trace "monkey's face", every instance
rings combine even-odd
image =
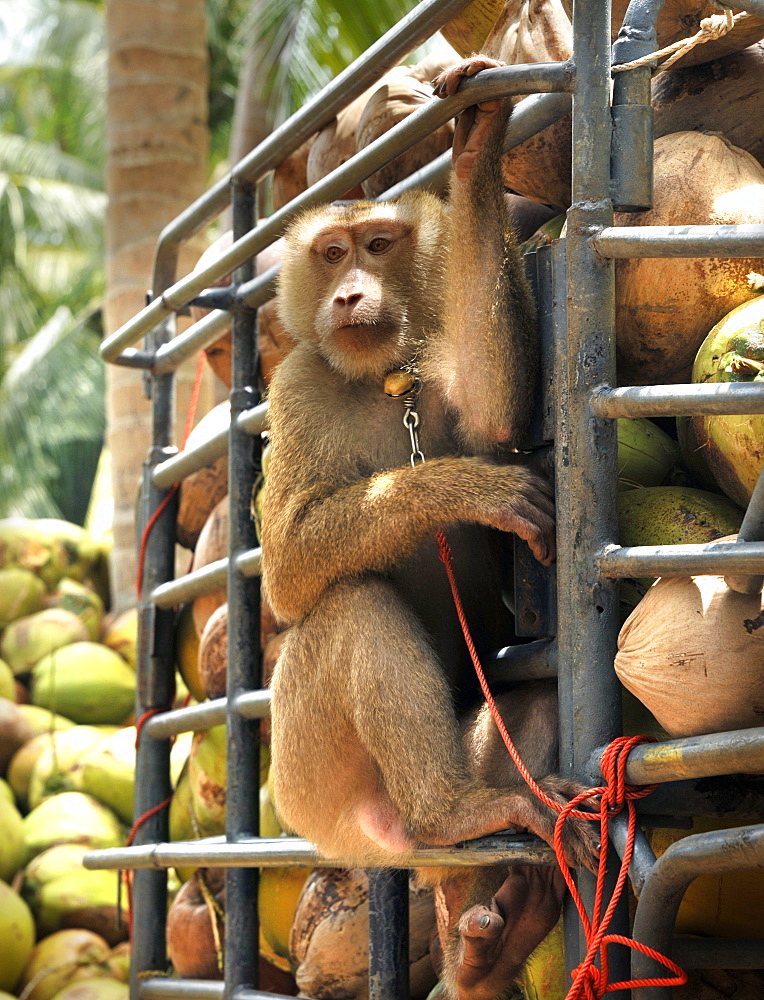
[[[438,281],[438,239],[424,231],[440,226],[440,205],[436,199],[438,219],[424,218],[405,203],[363,203],[347,208],[335,207],[310,213],[300,219],[287,236],[279,290],[279,312],[289,332],[315,343],[328,362],[350,378],[376,377],[410,357],[414,342],[426,334],[435,314],[431,304]]]

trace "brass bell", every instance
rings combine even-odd
[[[401,397],[407,395],[414,389],[416,382],[416,376],[410,372],[405,370],[396,370],[387,374],[384,379],[383,388],[384,392],[389,396],[395,398]]]

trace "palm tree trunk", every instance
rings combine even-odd
[[[107,246],[105,318],[107,333],[113,332],[143,306],[150,284],[156,239],[164,225],[203,192],[207,178],[207,57],[205,1],[199,0],[107,0],[108,83],[106,188],[109,197],[106,226]],[[135,505],[142,467],[150,441],[150,408],[143,391],[142,374],[131,369],[109,365],[107,387],[107,441],[112,457],[112,483],[115,505],[113,526],[112,595],[114,608],[121,609],[135,603],[136,544]],[[193,361],[177,373],[177,425],[182,429],[196,366]],[[190,270],[204,247],[202,241],[186,246],[180,256],[179,275]],[[210,384],[199,406],[201,414],[213,404]]]

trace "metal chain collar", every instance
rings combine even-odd
[[[412,467],[425,461],[425,457],[421,449],[418,430],[420,419],[416,406],[417,397],[421,388],[421,382],[415,370],[415,362],[411,361],[408,365],[387,374],[384,381],[383,388],[385,393],[392,398],[402,398],[405,408],[403,418],[403,424],[409,432],[411,447],[410,460]]]

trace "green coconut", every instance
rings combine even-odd
[[[26,861],[26,853],[23,820],[17,808],[3,796],[0,800],[0,879],[9,882]]]
[[[618,495],[619,540],[622,546],[647,546],[710,542],[738,531],[744,512],[725,497],[689,487],[657,486],[623,492]],[[622,609],[627,612],[634,608],[655,578],[622,580],[620,591]]]
[[[619,419],[617,425],[618,449],[617,453],[619,490],[627,490],[639,487],[651,487],[661,485],[667,478],[679,459],[679,449],[676,441],[668,434],[654,423],[645,418]]]
[[[130,992],[129,985],[112,978],[104,977],[99,977],[71,984],[56,994],[52,1000],[129,1000]]]
[[[89,636],[88,629],[82,620],[72,612],[60,607],[51,607],[18,619],[11,623],[4,631],[0,645],[0,653],[16,675],[27,672],[44,656],[63,646],[74,642],[87,640]]]
[[[205,830],[214,829],[225,826],[226,792],[226,725],[213,726],[209,731],[195,734],[189,756],[189,779],[194,806],[194,813],[201,828]]]
[[[15,806],[16,804],[16,799],[14,791],[12,787],[6,779],[0,778],[0,801],[5,801]]]
[[[65,987],[71,983],[109,974],[108,960],[112,951],[105,939],[91,931],[79,928],[72,928],[54,932],[37,943],[25,967],[19,986],[26,1000],[49,1000]]]
[[[19,566],[6,566],[0,570],[0,628],[4,628],[17,619],[35,612],[41,608],[46,594],[45,583],[30,570]]]
[[[33,911],[39,907],[39,895],[46,884],[65,875],[83,871],[83,856],[90,850],[89,846],[81,843],[64,843],[48,848],[35,856],[24,868],[21,892]]]
[[[0,659],[0,696],[14,702],[17,700],[16,683],[12,669],[6,661]]]
[[[136,755],[136,727],[132,726],[119,729],[102,740],[82,756],[73,772],[73,778],[81,789],[109,807],[127,824],[132,824]]]
[[[0,881],[0,959],[0,990],[13,992],[35,945],[35,928],[33,916],[25,901],[4,882]]]
[[[93,848],[103,848],[119,846],[124,842],[123,830],[118,818],[110,809],[87,794],[74,791],[66,791],[46,799],[24,817],[24,833],[28,860],[53,845],[63,843],[73,843],[86,844]]]
[[[87,629],[89,638],[93,641],[97,641],[100,635],[104,612],[103,602],[99,595],[90,587],[74,579],[65,576],[58,583],[57,587],[47,598],[45,603],[49,607],[59,607],[69,611],[79,617]]]
[[[84,579],[99,553],[98,545],[82,527],[60,519],[39,519],[9,518],[0,520],[0,566],[16,565],[31,571],[50,588],[54,587],[62,577],[67,576],[80,580]]]
[[[101,935],[111,946],[126,938],[128,933],[127,922],[123,913],[121,921],[117,911],[118,879],[120,874],[114,871],[81,869],[50,880],[41,888],[36,900],[36,904],[32,906],[39,934],[44,935],[66,928],[83,928]]]
[[[134,708],[136,676],[134,672],[118,654],[103,645],[91,642],[77,642],[64,647],[45,657],[36,664],[32,672],[31,699],[34,704],[53,709],[81,724],[116,724],[122,722]]]
[[[88,791],[81,787],[76,772],[77,766],[82,757],[100,744],[110,733],[103,728],[81,724],[70,729],[43,735],[46,742],[42,749],[37,755],[31,769],[27,786],[26,797],[29,808],[34,808],[47,798],[63,791]]]
[[[744,507],[749,501],[764,461],[764,415],[745,414],[718,416],[696,416],[689,419],[707,465],[718,485],[731,500]],[[760,295],[728,313],[710,332],[698,351],[692,371],[692,383],[764,382],[764,295]]]

